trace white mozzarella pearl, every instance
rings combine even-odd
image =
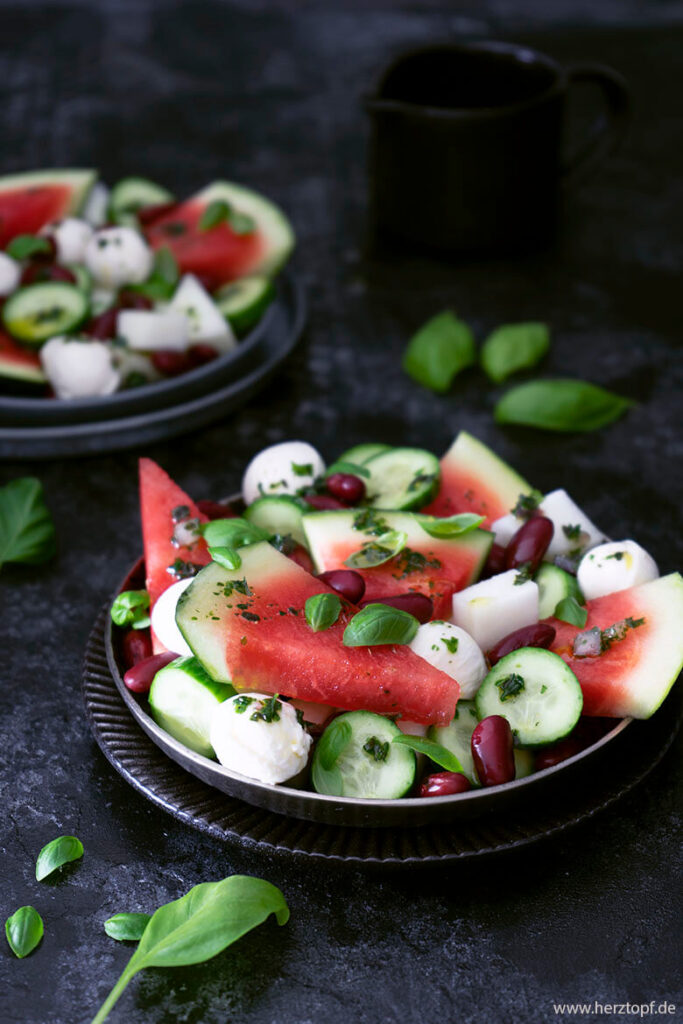
[[[0,252],[0,296],[7,296],[13,292],[18,286],[21,278],[21,268],[18,262],[4,252]]]
[[[85,252],[85,262],[88,269],[98,283],[106,288],[113,289],[126,284],[141,283],[149,277],[153,264],[153,253],[139,233],[132,228],[123,226],[102,229],[94,234],[87,245]]]
[[[51,339],[43,346],[40,352],[41,363],[45,373],[58,398],[69,399],[107,395],[113,393],[120,385],[120,374],[113,365],[109,347],[103,342],[95,340],[81,340],[58,336]]]
[[[211,726],[210,739],[219,762],[230,770],[266,783],[275,784],[284,782],[296,775],[305,767],[313,739],[298,722],[295,708],[282,700],[278,721],[253,720],[251,715],[270,699],[269,695],[250,693],[233,696],[221,704],[215,712]],[[253,697],[253,702],[240,712],[240,705],[245,697]]]
[[[460,699],[471,699],[476,693],[487,672],[487,666],[481,649],[474,639],[465,630],[454,624],[442,621],[431,621],[419,626],[416,634],[410,645],[413,651],[437,669],[456,679],[460,686]]]
[[[85,259],[86,249],[94,233],[93,227],[84,220],[68,217],[57,223],[46,228],[44,233],[52,237],[56,245],[58,262],[65,264],[81,263]]]
[[[180,631],[175,618],[178,601],[181,595],[193,581],[192,577],[179,580],[166,589],[157,599],[151,612],[151,627],[158,640],[170,651],[182,656],[191,656],[192,652]]]
[[[242,480],[242,495],[247,506],[262,496],[278,496],[284,494],[295,494],[303,488],[311,486],[316,478],[324,473],[325,465],[319,453],[310,444],[300,441],[288,441],[268,447],[257,454],[248,464]]]
[[[657,578],[660,573],[654,559],[636,541],[627,540],[602,544],[585,553],[578,567],[577,578],[579,586],[586,599],[589,600],[642,584]]]

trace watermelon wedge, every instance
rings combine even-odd
[[[475,530],[461,537],[435,538],[428,534],[422,524],[429,521],[427,517],[410,513],[376,511],[372,509],[321,512],[304,515],[303,526],[317,572],[347,568],[345,560],[369,542],[377,541],[377,534],[389,529],[407,533],[407,544],[398,555],[384,563],[370,568],[358,569],[366,584],[365,599],[373,600],[410,591],[424,594],[433,600],[435,618],[450,618],[452,594],[476,581],[488,554],[493,536],[484,530]]]
[[[357,609],[345,603],[338,621],[325,631],[314,633],[305,621],[304,606],[308,597],[330,590],[266,541],[241,549],[242,566],[236,571],[228,571],[213,563],[201,571],[179,601],[176,618],[184,637],[207,671],[218,681],[231,681],[237,689],[279,694],[347,710],[364,709],[386,714],[401,715],[413,722],[447,724],[453,717],[459,691],[457,682],[416,655],[406,646],[344,647],[342,639],[344,628]]]
[[[683,579],[679,573],[674,573],[636,587],[587,601],[588,620],[582,629],[553,618],[546,619],[556,630],[556,636],[551,649],[565,660],[579,680],[584,696],[583,715],[593,716],[648,718],[657,710],[673,685],[683,665]],[[618,630],[624,638],[615,640],[597,657],[576,657],[573,653],[573,643],[576,635],[594,627],[604,630],[629,620],[634,624]]]
[[[36,384],[47,384],[47,378],[43,372],[41,362],[37,352],[28,350],[0,329],[0,376]]]
[[[96,171],[68,169],[27,172],[0,178],[0,249],[4,249],[13,238],[21,234],[35,234],[48,223],[79,212],[97,178]]]
[[[461,431],[441,461],[441,483],[437,496],[423,511],[428,514],[444,517],[464,512],[472,512],[486,517],[485,526],[490,526],[492,522],[509,512],[515,506],[520,494],[529,494],[533,488],[483,443],[465,431]]]
[[[218,181],[163,214],[145,228],[146,237],[153,248],[167,247],[173,252],[181,272],[196,274],[210,292],[226,283],[248,275],[270,275],[275,273],[288,258],[294,245],[294,232],[284,213],[274,204],[257,193],[228,182]],[[248,216],[255,223],[255,230],[238,234],[227,219],[204,231],[199,226],[202,215],[209,205],[218,202],[223,202],[236,213]]]

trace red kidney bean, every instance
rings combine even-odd
[[[228,504],[207,500],[201,500],[196,503],[198,510],[210,520],[232,518],[236,517],[236,513]]]
[[[361,602],[361,608],[371,603],[381,603],[406,612],[414,616],[422,624],[430,621],[433,615],[433,602],[428,596],[418,593],[405,593],[397,595],[387,596]]]
[[[313,573],[313,564],[310,556],[307,550],[302,545],[297,545],[287,556],[307,572],[312,575]]]
[[[313,494],[304,496],[304,500],[313,508],[320,511],[345,509],[349,506],[328,495],[319,495]]]
[[[86,333],[95,339],[104,340],[112,339],[116,337],[117,328],[118,308],[111,307],[96,317],[90,320],[86,328]]]
[[[181,352],[173,350],[165,350],[161,349],[152,353],[151,358],[153,364],[158,371],[166,376],[171,377],[180,375],[192,369],[193,365],[187,352]]]
[[[176,208],[178,204],[174,201],[152,204],[141,207],[137,210],[137,218],[141,225],[147,225],[151,224],[156,220],[169,213]]]
[[[488,659],[491,667],[508,654],[525,647],[533,647],[550,648],[556,634],[555,628],[547,624],[539,622],[528,626],[522,627],[512,632],[498,642],[488,653]]]
[[[147,296],[130,289],[122,289],[118,295],[117,304],[118,308],[123,309],[151,310],[154,305],[153,301]]]
[[[506,552],[504,547],[496,543],[492,543],[482,576],[488,577],[502,573],[505,569],[505,560]]]
[[[538,752],[535,757],[534,764],[535,771],[540,771],[558,764],[581,751],[584,747],[578,738],[570,736]]]
[[[319,574],[318,578],[338,592],[350,602],[354,604],[359,604],[365,591],[365,582],[362,576],[354,570],[331,570]]]
[[[551,520],[542,516],[535,516],[522,525],[509,542],[505,550],[505,565],[508,570],[528,564],[531,572],[535,572],[538,568],[545,553],[553,537],[554,527]]]
[[[151,656],[153,652],[150,632],[147,630],[136,630],[130,629],[124,635],[122,644],[124,661],[128,669]]]
[[[492,715],[483,719],[474,729],[471,739],[471,749],[476,771],[482,786],[492,786],[509,782],[515,779],[515,766],[513,750],[513,738],[510,725],[504,717],[497,715]]]
[[[440,773],[436,773],[425,777],[420,787],[419,797],[432,797],[457,794],[465,792],[471,789],[471,784],[464,774],[445,771]]]
[[[348,505],[356,505],[364,498],[366,490],[365,485],[362,479],[356,475],[344,473],[334,473],[326,479],[326,487],[329,494]]]
[[[212,361],[218,357],[219,353],[213,346],[202,343],[193,345],[188,349],[188,355],[194,367],[200,366]]]
[[[72,284],[76,284],[76,276],[67,268],[55,264],[32,262],[23,270],[20,282],[22,286],[28,286],[37,283],[52,281],[63,282]]]
[[[134,665],[125,672],[123,680],[126,687],[134,693],[148,693],[156,673],[179,656],[172,652],[165,652],[160,654],[150,656]]]

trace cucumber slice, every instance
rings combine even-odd
[[[2,310],[3,324],[13,336],[31,345],[39,345],[53,336],[71,333],[84,321],[89,312],[88,298],[80,288],[72,284],[61,282],[44,282],[21,288],[8,298]]]
[[[91,293],[93,285],[93,279],[88,269],[82,264],[69,264],[68,268],[76,278],[76,286],[88,295]]]
[[[374,456],[365,464],[371,476],[366,481],[366,488],[370,499],[369,504],[373,507],[389,510],[409,510],[422,508],[430,502],[438,490],[440,478],[440,467],[438,459],[431,453],[425,450],[416,448],[394,448]]]
[[[337,461],[342,461],[354,463],[357,465],[364,465],[371,459],[377,455],[381,454],[390,450],[391,446],[389,445],[377,443],[366,443],[357,445],[349,449],[340,456]]]
[[[223,286],[215,294],[213,298],[221,313],[228,321],[237,334],[242,335],[249,331],[260,319],[275,296],[275,287],[269,278],[261,276],[254,276],[240,279]]]
[[[209,739],[211,723],[217,706],[237,692],[231,684],[215,682],[195,657],[184,657],[174,661],[156,673],[149,692],[149,704],[154,718],[161,728],[190,749],[207,757],[214,757],[214,751]]]
[[[291,496],[268,496],[258,499],[246,508],[244,512],[244,518],[271,533],[285,537],[289,536],[302,546],[307,547],[307,542],[302,522],[303,511],[310,511],[310,507],[303,508],[300,502]]]
[[[127,177],[118,182],[113,188],[110,195],[108,212],[111,220],[120,225],[137,226],[137,220],[136,213],[141,207],[155,205],[174,201],[175,197],[170,191],[145,178],[139,177]]]
[[[535,577],[535,581],[539,589],[539,620],[553,616],[558,603],[565,598],[572,596],[581,604],[585,602],[576,578],[573,575],[554,565],[547,563],[541,566]]]
[[[352,711],[339,716],[328,726],[316,747],[312,765],[313,785],[317,792],[331,795],[367,799],[398,799],[409,791],[415,781],[416,761],[413,751],[409,748],[392,742],[394,737],[402,734],[396,725],[386,717],[365,711]],[[325,737],[331,729],[337,733],[344,722],[350,727],[350,738],[331,766],[323,764],[326,747]]]
[[[561,657],[552,652],[539,648],[523,648],[502,658],[488,674],[476,696],[476,709],[480,719],[492,715],[501,715],[509,721],[517,744],[521,746],[534,746],[552,743],[569,734],[576,724],[582,711],[583,697],[580,685],[575,675]]]
[[[464,773],[473,785],[479,785],[479,781],[475,771],[471,748],[471,737],[474,730],[479,721],[474,701],[459,700],[456,707],[455,717],[447,727],[430,726],[428,733],[428,738],[440,744],[450,751],[459,761],[463,768]]]

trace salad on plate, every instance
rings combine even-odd
[[[442,460],[424,449],[365,442],[350,449],[328,466],[313,445],[292,440],[263,449],[246,466],[238,501],[194,501],[151,459],[140,461],[140,494],[146,588],[119,593],[111,608],[127,688],[144,700],[159,726],[187,748],[240,776],[274,785],[286,783],[336,797],[397,800],[405,796],[440,797],[507,783],[561,763],[597,741],[624,718],[649,718],[663,702],[683,666],[683,580],[678,572],[660,577],[656,562],[634,539],[611,540],[561,488],[542,495],[478,439],[462,430]]]

